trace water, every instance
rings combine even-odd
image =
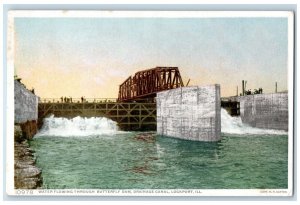
[[[247,134],[254,135],[287,135],[287,132],[283,130],[263,129],[251,127],[247,125],[242,123],[242,121],[240,117],[233,117],[229,115],[225,109],[221,109],[221,127],[222,133],[236,134],[243,135]]]
[[[55,118],[53,114],[52,116],[44,119],[43,127],[36,136],[48,136],[71,137],[80,137],[97,135],[101,134],[112,135],[116,134],[118,130],[117,123],[107,118],[103,117],[94,117],[88,118],[76,117],[71,119],[63,118]]]
[[[139,133],[118,131],[116,124],[105,118],[77,118],[72,120],[50,117],[41,131],[30,143],[32,147],[36,152],[37,160],[37,166],[43,169],[44,188],[73,188],[82,189],[86,188],[109,189],[192,189],[224,189],[229,188],[233,189],[276,188],[287,188],[288,170],[288,140],[287,133],[280,131],[251,128],[242,124],[239,118],[233,118],[222,111],[222,140],[218,142],[194,142],[160,136],[156,136],[155,141],[149,142],[138,140],[135,136]]]

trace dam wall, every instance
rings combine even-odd
[[[221,139],[221,114],[220,85],[216,85],[183,87],[160,92],[157,95],[156,101],[157,103],[157,133],[161,135],[195,141],[217,141]]]
[[[23,134],[22,136],[28,139],[32,138],[33,136],[37,131],[38,108],[38,100],[39,98],[34,93],[30,91],[21,83],[17,80],[15,80],[14,83],[14,104],[15,108],[14,112],[15,112],[14,118],[15,124],[20,125],[22,130]]]
[[[236,100],[240,102],[240,115],[243,123],[247,124],[253,127],[267,129],[288,130],[288,92],[282,92],[280,93],[262,94],[242,96],[236,97]]]

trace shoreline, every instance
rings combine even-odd
[[[42,170],[40,168],[36,167],[36,159],[34,155],[34,151],[30,148],[28,141],[22,134],[22,130],[20,126],[15,126],[14,129],[14,135],[15,139],[14,146],[14,185],[15,189],[37,189],[42,187],[43,180],[41,174],[42,174]]]

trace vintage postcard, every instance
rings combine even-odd
[[[293,196],[293,113],[294,13],[286,11],[117,11],[12,11],[8,15],[7,61],[8,99],[6,187],[8,195],[57,196]]]

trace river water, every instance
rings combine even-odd
[[[105,118],[84,118],[78,117],[70,119],[50,117],[46,119],[43,127],[30,143],[37,159],[37,166],[42,168],[43,188],[61,189],[65,188],[76,189],[159,189],[250,189],[258,188],[265,189],[287,188],[288,176],[288,137],[286,132],[281,131],[257,129],[244,125],[239,117],[231,117],[222,108],[222,140],[218,142],[195,142],[160,136],[156,136],[154,141],[142,141],[136,138],[137,132],[125,132],[119,131],[115,122]]]

